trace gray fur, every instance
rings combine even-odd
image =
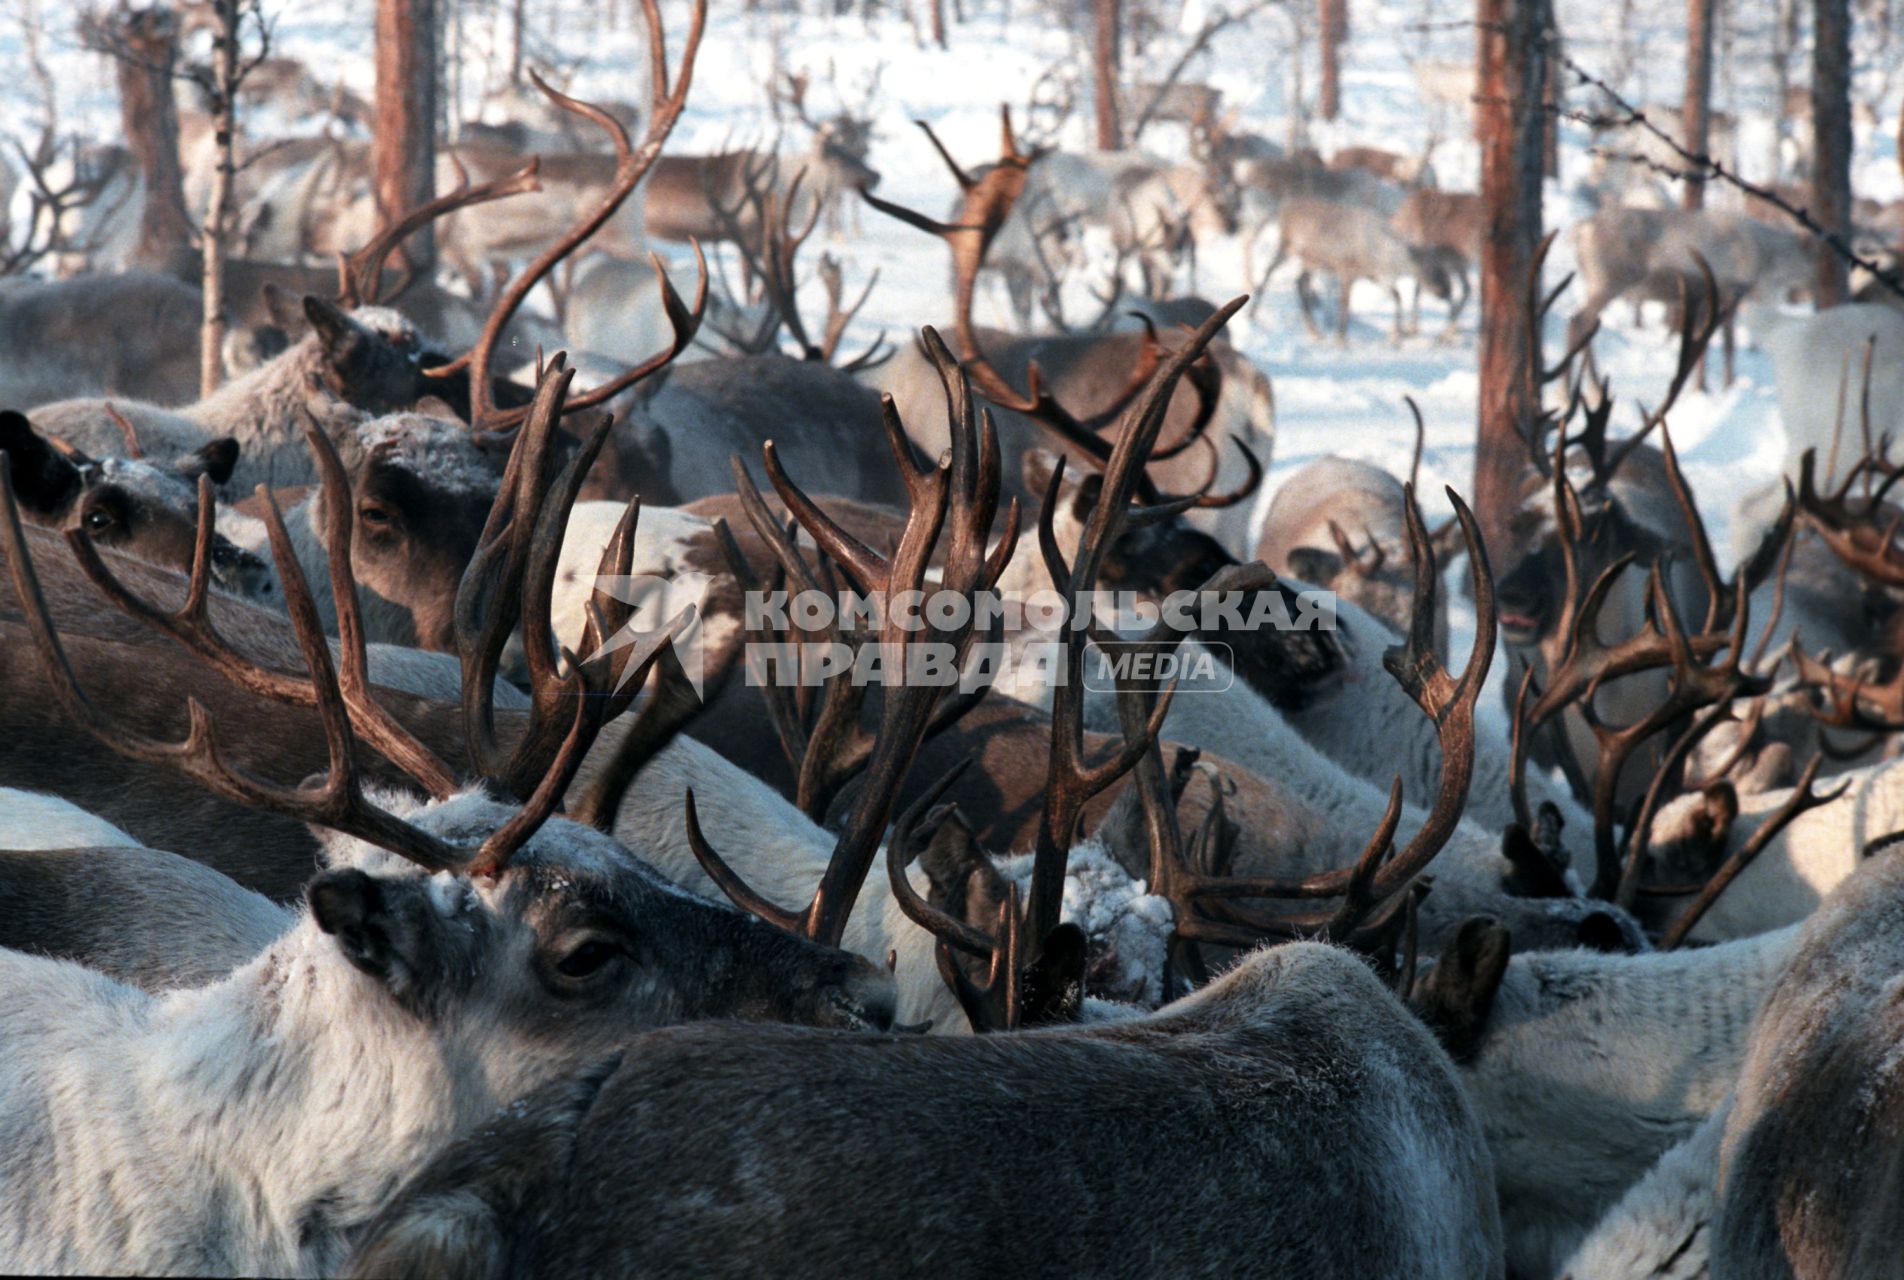
[[[316,476],[303,436],[313,421],[336,439],[362,418],[408,406],[422,394],[419,375],[423,346],[414,328],[399,314],[384,308],[364,307],[347,316],[312,298],[306,308],[319,307],[326,323],[253,372],[226,384],[211,396],[174,410],[136,402],[113,403],[135,427],[148,452],[184,453],[227,434],[240,440],[241,460],[228,488],[243,495],[259,484],[285,485],[315,482]],[[124,438],[105,413],[102,399],[74,399],[45,406],[34,417],[39,427],[96,456],[117,450]]]
[[[1712,1232],[1712,1272],[1729,1280],[1794,1277],[1848,1280],[1895,1276],[1904,1253],[1904,1072],[1904,1006],[1899,975],[1904,969],[1904,859],[1894,849],[1865,863],[1803,926],[1796,954],[1767,1001],[1744,1065],[1720,1150],[1718,1209]]]
[[[1313,943],[1254,952],[1221,980],[1145,1019],[1101,1026],[949,1041],[710,1026],[638,1037],[597,1092],[587,1082],[555,1084],[449,1151],[399,1195],[364,1236],[353,1274],[485,1274],[904,1275],[1261,1275],[1475,1279],[1503,1274],[1487,1153],[1466,1100],[1434,1042],[1355,957]]]

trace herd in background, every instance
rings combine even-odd
[[[465,130],[431,203],[381,221],[352,146],[326,141],[249,172],[229,382],[199,399],[193,287],[112,267],[110,219],[137,191],[64,205],[44,172],[20,267],[82,257],[85,271],[0,285],[0,656],[0,1263],[11,1271],[357,1274],[1216,1272],[1390,1276],[1886,1276],[1899,1254],[1898,1024],[1904,561],[1887,432],[1904,399],[1878,343],[1904,316],[1876,302],[1767,323],[1792,447],[1788,482],[1754,500],[1728,577],[1671,446],[1670,413],[1743,303],[1803,285],[1804,244],[1748,216],[1607,204],[1572,235],[1586,302],[1556,363],[1507,545],[1484,546],[1468,507],[1429,530],[1409,476],[1329,457],[1289,477],[1256,519],[1275,428],[1270,382],[1221,332],[1243,305],[1195,298],[1196,242],[1273,223],[1312,325],[1316,272],[1339,280],[1338,334],[1355,279],[1442,297],[1457,323],[1481,225],[1476,197],[1438,188],[1427,160],[1347,147],[1328,161],[1237,131],[1209,94],[1186,93],[1190,164],[1028,146],[1002,110],[998,155],[977,167],[923,131],[957,191],[942,217],[876,195],[867,102],[827,116],[797,74],[775,86],[805,152],[668,153],[707,19],[701,2],[641,107],[526,101],[511,126]],[[801,623],[748,612],[746,592],[989,594],[1224,591],[1287,618],[1311,585],[1335,592],[1334,628],[981,629],[970,616]],[[748,651],[806,640],[901,660],[918,646],[1057,646],[1071,672],[1114,642],[1228,669],[1220,697],[1120,675],[1115,687],[764,682]],[[894,217],[947,247],[951,285],[918,337],[850,352],[847,263],[822,256],[823,317],[802,314],[800,253],[823,220]],[[1619,298],[1670,302],[1679,343],[1671,379],[1624,437],[1591,359],[1593,316]],[[1097,321],[1066,323],[1094,230],[1116,250]],[[1443,577],[1471,593],[1477,626],[1454,675]],[[425,226],[457,282],[388,266]],[[692,300],[642,250],[692,239]],[[1022,329],[986,329],[973,308],[996,276]],[[254,83],[351,109],[291,67]],[[1507,669],[1505,717],[1476,711],[1495,663]]]

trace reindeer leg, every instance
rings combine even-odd
[[[1466,271],[1463,270],[1454,274],[1460,285],[1460,296],[1451,306],[1446,326],[1440,339],[1444,342],[1452,342],[1456,336],[1459,317],[1464,309],[1472,294],[1472,284]]]
[[[1404,309],[1399,282],[1391,282],[1389,286],[1394,308],[1394,318],[1391,333],[1391,346],[1399,346],[1404,330]],[[1414,302],[1418,312],[1420,287],[1418,282],[1414,294]],[[1419,329],[1417,325],[1408,330],[1411,334]]]
[[[1337,341],[1343,345],[1347,345],[1350,320],[1350,302],[1354,278],[1345,274],[1338,276],[1339,301],[1337,321]]]
[[[1312,339],[1319,339],[1322,335],[1314,314],[1315,300],[1311,286],[1310,274],[1305,267],[1300,271],[1296,281],[1296,287],[1302,315],[1306,329]]]
[[[1724,325],[1723,332],[1724,384],[1728,390],[1733,384],[1735,375],[1736,337],[1735,328],[1736,310],[1728,314]]]

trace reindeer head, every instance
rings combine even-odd
[[[501,481],[503,459],[438,401],[424,400],[415,410],[376,419],[355,430],[346,459],[353,505],[352,570],[358,582],[387,601],[410,611],[419,647],[453,651],[453,611],[458,584],[474,552]],[[321,492],[313,500],[310,514],[314,530],[325,526],[328,496]]]
[[[313,927],[332,938],[345,960],[381,987],[401,1010],[468,1041],[498,1081],[498,1096],[513,1096],[561,1067],[607,1052],[639,1030],[708,1018],[789,1021],[848,1029],[886,1029],[896,997],[890,974],[860,957],[808,941],[677,888],[603,833],[557,817],[547,822],[495,875],[433,874],[355,838],[331,835],[326,846],[327,867],[305,891]],[[389,813],[454,847],[477,843],[516,812],[477,789],[427,803],[389,798]]]
[[[98,544],[158,566],[184,571],[191,569],[198,516],[197,480],[201,475],[221,484],[229,477],[240,453],[236,441],[226,436],[164,465],[141,457],[93,459],[74,451],[63,451],[35,431],[28,419],[15,411],[0,412],[0,448],[11,457],[17,493],[27,518],[43,527],[83,531]],[[264,561],[215,534],[210,555],[211,580],[220,588],[246,597],[269,593],[272,575]]]
[[[1103,587],[1120,592],[1131,592],[1148,599],[1161,599],[1175,591],[1192,590],[1234,560],[1215,540],[1180,516],[1124,528],[1103,558],[1099,581]],[[1051,522],[1060,546],[1069,553],[1077,547],[1103,495],[1104,473],[1067,470],[1060,482]],[[1023,455],[1024,482],[1028,493],[1047,492],[1059,458],[1054,452],[1033,448]]]
[[[329,301],[310,294],[303,299],[303,310],[313,332],[292,351],[306,351],[315,361],[311,372],[321,388],[337,398],[369,413],[385,413],[411,405],[428,389],[421,375],[425,347],[413,325],[396,310],[366,305],[347,312]]]

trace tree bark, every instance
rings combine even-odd
[[[1478,44],[1479,98],[1476,130],[1482,154],[1481,190],[1486,220],[1480,262],[1480,376],[1477,448],[1471,501],[1485,539],[1498,558],[1507,553],[1510,519],[1519,502],[1528,453],[1526,441],[1538,411],[1541,340],[1528,298],[1539,290],[1531,279],[1542,228],[1543,114],[1540,110],[1546,74],[1543,40],[1551,25],[1545,0],[1478,0]]]
[[[1346,0],[1319,0],[1318,17],[1318,41],[1320,58],[1318,112],[1323,121],[1336,120],[1340,113],[1339,51],[1346,34]]]
[[[945,6],[945,0],[928,0],[931,40],[935,46],[942,50],[948,49]]]
[[[1096,141],[1098,150],[1112,151],[1122,149],[1123,141],[1119,113],[1119,52],[1121,21],[1121,0],[1094,0],[1094,54]]]
[[[139,233],[130,264],[190,279],[196,272],[193,227],[185,206],[179,146],[179,127],[173,81],[178,39],[176,20],[168,10],[154,8],[120,13],[106,35],[115,57],[124,138],[144,184]]]
[[[1687,69],[1682,119],[1685,135],[1681,143],[1694,155],[1706,155],[1709,148],[1713,34],[1713,0],[1689,0],[1687,22]],[[1683,180],[1682,203],[1686,210],[1702,209],[1705,186],[1704,173],[1695,166],[1689,166],[1689,171]]]
[[[223,351],[228,322],[225,283],[225,264],[229,249],[235,166],[235,100],[239,79],[239,44],[242,0],[212,0],[211,11],[215,22],[211,87],[215,159],[201,237],[202,259],[201,377],[200,396],[209,396],[222,383]]]
[[[436,116],[436,30],[434,0],[379,0],[376,29],[376,125],[371,148],[378,214],[387,223],[434,197],[434,136]],[[434,261],[433,233],[427,225],[411,237],[399,251],[411,271],[426,272]]]
[[[1828,232],[1848,237],[1851,205],[1850,174],[1852,139],[1850,104],[1850,0],[1815,0],[1813,67],[1811,101],[1813,124],[1812,194],[1811,211],[1817,222]],[[1828,245],[1821,242],[1816,247],[1817,270],[1814,303],[1821,310],[1844,301],[1848,290],[1844,263]]]

